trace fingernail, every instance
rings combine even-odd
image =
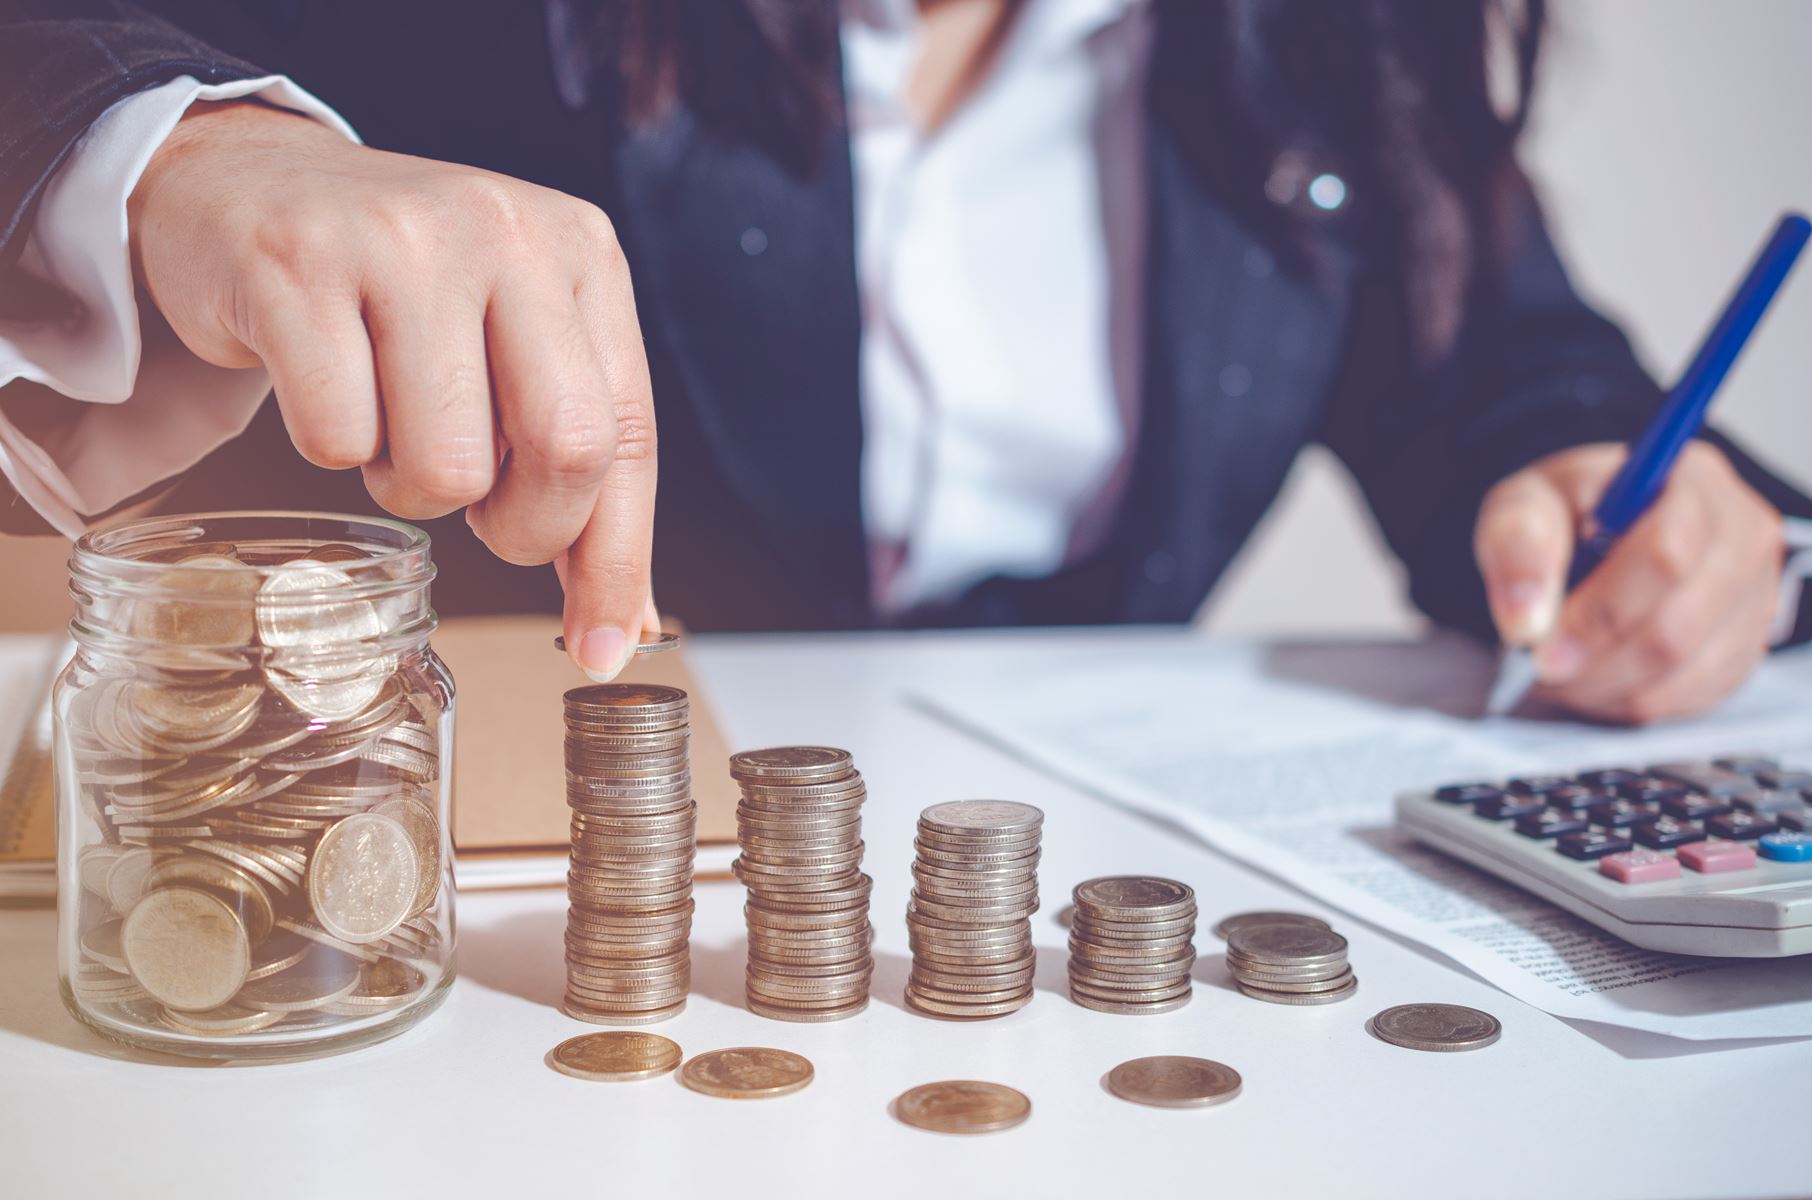
[[[1550,633],[1558,615],[1558,597],[1554,590],[1538,581],[1524,579],[1510,581],[1498,589],[1497,604],[1501,635],[1508,644],[1529,645],[1542,641]]]
[[[623,631],[612,628],[589,631],[581,640],[579,657],[580,665],[590,679],[598,683],[607,683],[616,677],[626,663],[630,648]]]
[[[1579,643],[1569,636],[1559,635],[1542,644],[1535,654],[1535,662],[1540,680],[1547,684],[1563,684],[1572,680],[1579,672],[1583,664],[1583,650]]]

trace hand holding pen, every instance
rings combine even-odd
[[[1706,442],[1694,442],[1712,398],[1812,232],[1806,217],[1790,214],[1781,220],[1689,365],[1636,445],[1594,444],[1552,454],[1500,482],[1485,498],[1475,530],[1475,548],[1493,614],[1508,651],[1487,711],[1506,712],[1539,680],[1545,697],[1587,716],[1618,722],[1643,723],[1702,710],[1734,690],[1764,653],[1778,601],[1783,549],[1781,516]]]

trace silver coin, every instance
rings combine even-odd
[[[1222,918],[1213,929],[1215,936],[1225,940],[1235,929],[1262,924],[1295,924],[1324,929],[1332,928],[1325,920],[1305,914],[1283,911],[1255,911],[1233,914]]]
[[[1432,1052],[1452,1052],[1482,1049],[1498,1041],[1501,1035],[1501,1024],[1496,1018],[1480,1010],[1464,1006],[1441,1003],[1421,1003],[1395,1006],[1376,1014],[1367,1025],[1374,1035],[1387,1042],[1407,1048]]]
[[[307,864],[307,891],[313,915],[329,933],[347,942],[364,943],[381,939],[409,916],[423,879],[410,833],[394,819],[368,812],[343,819],[323,834]]]

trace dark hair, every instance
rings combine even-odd
[[[1323,169],[1340,174],[1354,199],[1349,219],[1366,223],[1395,247],[1400,296],[1416,361],[1430,364],[1452,345],[1471,287],[1493,270],[1509,235],[1506,199],[1517,176],[1513,149],[1526,120],[1547,0],[1155,0],[1161,33],[1152,66],[1152,105],[1201,179],[1245,222],[1298,261],[1312,267],[1320,220],[1297,186]],[[842,125],[835,0],[594,0],[596,40],[630,121],[655,120],[679,101],[710,131],[757,144],[796,171],[810,172]]]

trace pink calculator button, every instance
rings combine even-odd
[[[1677,852],[1680,859],[1686,866],[1703,873],[1714,873],[1744,870],[1755,867],[1758,856],[1752,847],[1728,840],[1712,839],[1680,846]]]
[[[1678,860],[1671,854],[1640,848],[1625,852],[1610,854],[1599,860],[1601,873],[1620,882],[1632,884],[1680,878],[1681,872]]]

